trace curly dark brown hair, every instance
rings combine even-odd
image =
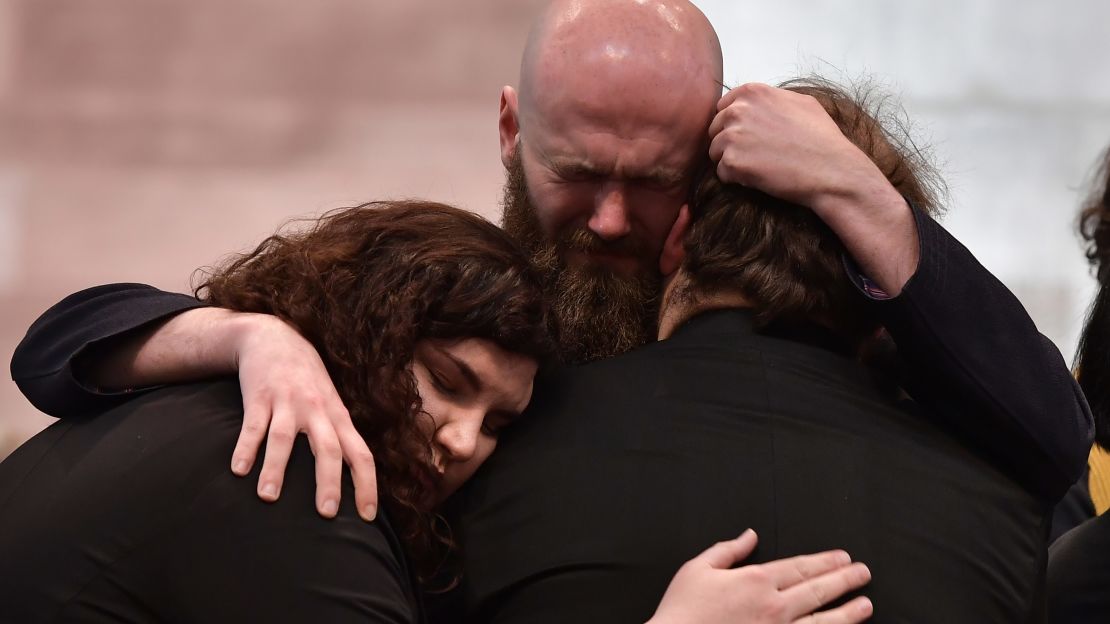
[[[1081,208],[1078,225],[1086,256],[1098,279],[1098,290],[1087,316],[1080,338],[1076,356],[1077,379],[1087,399],[1094,417],[1096,442],[1105,449],[1110,449],[1110,148],[1107,148],[1100,158],[1089,193]]]
[[[847,349],[857,348],[878,330],[879,324],[849,279],[843,263],[844,247],[837,237],[812,210],[739,185],[723,184],[709,165],[690,199],[692,223],[684,245],[686,254],[683,265],[690,284],[678,295],[697,299],[698,295],[724,291],[740,292],[752,305],[757,328],[780,327],[809,323],[825,326],[840,337]],[[844,134],[874,162],[894,187],[919,209],[935,214],[944,187],[918,146],[911,141],[904,121],[876,90],[865,85],[849,90],[817,77],[790,80],[779,87],[816,98]]]
[[[1100,284],[1106,284],[1110,275],[1110,148],[1106,148],[1100,157],[1089,192],[1079,212],[1078,227],[1088,261],[1095,270]]]
[[[385,506],[423,577],[431,573],[449,539],[437,529],[434,517],[421,506],[429,497],[428,484],[435,482],[428,437],[416,423],[421,404],[410,367],[418,340],[476,338],[487,339],[508,351],[533,357],[542,363],[554,352],[554,328],[542,288],[528,261],[503,231],[476,214],[438,203],[422,201],[383,201],[332,211],[299,231],[287,228],[261,242],[252,252],[235,257],[209,273],[195,291],[198,298],[227,309],[272,314],[293,325],[319,352],[354,423],[374,454]]]

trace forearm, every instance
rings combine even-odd
[[[890,296],[897,296],[917,270],[920,257],[920,245],[913,212],[903,197],[874,169],[875,177],[867,178],[850,188],[831,189],[814,199],[810,207],[840,239],[848,253],[865,275]]]
[[[146,285],[121,283],[93,287],[68,296],[45,312],[34,322],[12,356],[11,375],[22,392],[35,407],[52,416],[64,417],[87,413],[118,404],[125,397],[102,391],[80,376],[76,369],[78,359],[91,366],[96,361],[86,355],[101,344],[120,340],[181,312],[205,305],[189,295],[163,292]]]
[[[166,320],[115,339],[101,342],[89,349],[76,364],[79,377],[104,391],[116,391],[131,388],[183,382],[236,372],[238,350],[250,329],[267,322],[264,315],[239,313],[219,308],[199,308],[184,312]]]

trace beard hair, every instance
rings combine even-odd
[[[559,352],[563,363],[577,364],[614,356],[655,339],[661,287],[661,278],[657,270],[645,269],[632,276],[619,275],[602,266],[569,267],[562,256],[568,250],[614,247],[585,229],[562,233],[552,240],[545,236],[529,195],[518,148],[508,170],[503,192],[502,227],[523,249],[539,273],[559,326]],[[629,240],[614,245],[623,249],[637,249]]]

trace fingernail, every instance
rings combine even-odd
[[[275,484],[271,483],[266,483],[268,484],[264,484],[260,491],[261,496],[266,499],[271,500],[275,500],[277,497],[277,488]]]
[[[739,537],[743,538],[749,535],[754,535],[754,530],[750,528],[747,528]]]
[[[845,551],[841,551],[836,554],[836,562],[841,565],[846,565],[851,562],[851,558],[849,554]]]
[[[860,613],[869,613],[873,610],[873,605],[868,598],[864,597],[860,602],[857,609]]]
[[[245,475],[248,471],[248,463],[244,460],[240,459],[235,462],[233,468],[233,472],[240,476]]]
[[[363,518],[367,521],[373,521],[376,517],[377,507],[373,504],[368,504],[363,509]]]
[[[322,506],[322,510],[323,514],[329,516],[333,516],[337,513],[338,505],[337,501],[333,499],[329,499],[324,502]]]
[[[871,574],[869,569],[866,565],[862,564],[858,564],[860,567],[858,574],[861,579],[866,581],[871,579]]]

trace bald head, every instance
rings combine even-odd
[[[698,8],[683,0],[554,0],[533,24],[522,59],[520,78],[520,102],[526,116],[532,107],[571,92],[585,98],[616,92],[627,96],[655,98],[678,89],[716,102],[720,94],[722,70],[721,49],[715,31]]]
[[[654,324],[653,306],[658,289],[660,250],[685,200],[695,170],[708,154],[708,130],[721,95],[721,50],[715,33],[703,14],[686,0],[553,0],[532,28],[522,60],[519,91],[510,86],[503,88],[499,124],[502,161],[510,172],[504,224],[548,271],[564,335],[573,343],[568,360],[581,361],[625,351],[655,333],[643,331]]]

